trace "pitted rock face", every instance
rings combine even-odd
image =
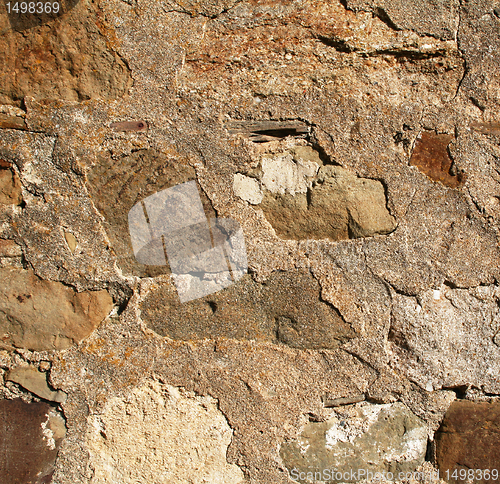
[[[101,412],[90,416],[85,444],[91,455],[90,465],[94,474],[89,482],[93,484],[107,484],[111,482],[120,482],[124,484],[147,483],[199,483],[242,484],[245,476],[237,465],[228,463],[226,459],[227,448],[231,440],[232,432],[226,420],[217,407],[217,401],[207,396],[197,396],[193,393],[152,380],[136,388],[125,397],[114,397],[108,401]]]
[[[263,285],[254,281],[247,275],[232,286],[222,291],[191,302],[180,304],[172,284],[165,281],[146,295],[140,306],[141,317],[146,324],[158,334],[179,340],[191,340],[220,337],[282,343],[295,348],[308,349],[334,348],[354,337],[355,333],[349,324],[344,321],[335,308],[321,299],[319,285],[310,273],[301,270],[273,274]]]
[[[425,423],[417,417],[401,402],[392,404],[378,405],[363,403],[338,408],[333,414],[332,418],[323,422],[308,422],[296,442],[282,444],[280,452],[281,456],[292,477],[294,470],[307,476],[308,472],[321,474],[325,470],[332,470],[341,473],[341,478],[335,478],[335,474],[324,480],[329,484],[340,482],[357,482],[367,476],[351,478],[353,469],[356,475],[360,469],[374,474],[392,472],[395,476],[402,472],[411,472],[418,468],[424,461],[427,445],[427,429]],[[297,479],[302,483],[310,483],[310,479]]]
[[[354,397],[381,404],[404,403],[433,433],[456,394],[449,389],[468,385],[480,394],[500,394],[499,370],[500,192],[500,38],[498,5],[486,0],[90,0],[45,25],[0,33],[0,104],[0,141],[0,158],[9,164],[0,174],[0,252],[1,275],[0,382],[0,395],[31,393],[59,400],[68,395],[62,406],[68,418],[68,435],[58,457],[53,480],[59,484],[83,484],[123,474],[132,482],[153,482],[177,456],[189,463],[170,482],[196,482],[212,447],[218,456],[202,479],[213,482],[218,470],[240,480],[242,469],[249,484],[290,484],[290,476],[279,455],[280,446],[299,436],[304,414],[319,425],[331,416],[321,397],[346,404]],[[180,305],[167,266],[141,266],[134,259],[126,220],[129,209],[155,192],[194,179],[207,198],[206,214],[237,221],[244,235],[249,275],[212,296]],[[336,437],[356,437],[356,421],[365,429],[373,414],[346,413],[327,440],[313,428],[312,446],[326,452],[347,443]],[[380,443],[399,464],[408,464],[401,449],[389,452],[389,438],[406,435],[401,423],[420,429],[408,414],[384,434],[375,432],[378,421],[352,443],[366,439],[367,455]],[[317,464],[319,455],[292,446],[292,458],[305,469]],[[183,394],[178,409],[165,396],[173,388],[185,388],[197,394]],[[168,424],[182,423],[167,444],[158,416]],[[50,376],[36,369],[40,359],[51,361]],[[154,371],[161,389],[142,385]],[[183,414],[185,396],[197,411]],[[219,417],[222,411],[233,431],[230,436]],[[207,429],[209,419],[216,424],[215,437]],[[211,284],[219,274],[203,272]]]

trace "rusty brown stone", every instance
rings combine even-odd
[[[0,400],[0,449],[0,472],[3,484],[47,484],[51,482],[59,446],[64,434],[64,424],[62,420],[49,404],[40,402],[26,403],[20,400]]]
[[[448,146],[453,139],[453,135],[443,134],[439,134],[429,131],[423,131],[421,137],[417,138],[413,152],[410,161],[410,165],[418,167],[420,171],[433,180],[451,188],[457,188],[463,184],[465,178],[463,173],[451,174],[452,160],[448,152]]]
[[[41,99],[61,99],[73,101],[96,98],[112,99],[122,96],[132,84],[129,67],[114,50],[105,36],[105,30],[97,27],[99,21],[93,6],[81,5],[76,9],[65,8],[66,14],[41,25],[46,18],[34,23],[28,18],[34,15],[11,15],[9,22],[0,24],[6,31],[0,38],[0,104],[13,104],[20,106],[24,97],[28,95]]]
[[[465,479],[460,479],[460,469],[496,469],[500,472],[500,455],[498,451],[500,447],[500,403],[476,402],[461,400],[454,402],[448,410],[441,426],[436,435],[436,460],[442,477],[450,482],[465,482]],[[493,482],[479,476],[475,474],[473,482],[482,483]],[[458,479],[452,479],[452,473],[456,468],[458,473]]]
[[[28,129],[24,118],[17,116],[9,116],[0,114],[0,129],[15,129],[26,130]]]
[[[9,204],[18,205],[22,204],[21,184],[17,173],[13,171],[10,164],[4,160],[0,160],[0,204],[11,205]]]

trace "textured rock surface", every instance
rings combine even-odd
[[[76,8],[64,16],[41,26],[28,29],[12,29],[3,13],[0,25],[0,104],[14,103],[20,105],[25,95],[44,98],[77,101],[94,98],[113,99],[125,95],[132,84],[129,68],[110,43],[105,34],[107,27],[100,17],[99,12],[91,2],[81,2]],[[23,15],[12,15],[18,18]]]
[[[395,477],[402,473],[414,472],[424,461],[427,445],[427,429],[425,423],[400,403],[381,405],[361,404],[343,407],[335,411],[330,419],[323,422],[310,422],[306,424],[297,441],[282,444],[280,454],[291,475],[296,475],[319,472],[319,476],[327,469],[332,469],[350,478],[330,478],[325,481],[329,483],[344,482],[356,482],[362,479],[357,477],[351,478],[351,470],[357,476],[360,469],[374,474],[384,475],[391,471]],[[298,482],[311,482],[300,478]]]
[[[462,400],[454,402],[447,411],[442,424],[436,434],[436,460],[442,476],[450,482],[467,482],[467,471],[472,470],[485,470],[500,469],[500,457],[498,453],[500,442],[500,405],[499,401],[491,402],[475,402]],[[494,480],[494,475],[484,475],[476,473],[472,479],[479,482],[490,482]],[[456,469],[458,479],[452,475]]]
[[[35,368],[31,367],[17,367],[10,371],[6,376],[6,380],[17,383],[35,395],[45,400],[63,403],[66,399],[66,394],[61,391],[55,391],[50,388],[47,382],[47,377],[46,373],[39,371]]]
[[[31,272],[12,268],[2,268],[0,272],[0,330],[3,341],[18,347],[38,350],[65,349],[87,336],[109,313],[113,306],[112,297],[105,291],[87,291],[79,293],[61,283],[42,280]]]
[[[60,448],[54,474],[56,484],[87,484],[106,467],[98,456],[114,454],[124,472],[133,471],[125,463],[135,448],[154,469],[157,462],[145,440],[106,440],[90,424],[102,417],[117,430],[128,417],[142,435],[162,436],[170,427],[147,416],[144,425],[112,408],[141,391],[154,374],[163,388],[185,388],[192,403],[213,397],[232,431],[231,439],[215,446],[225,455],[213,468],[231,469],[250,484],[293,482],[279,455],[279,446],[298,439],[305,421],[325,422],[332,414],[323,402],[363,399],[371,404],[403,404],[425,423],[431,441],[456,393],[472,399],[499,395],[499,321],[500,119],[499,18],[491,1],[419,0],[235,0],[222,1],[84,0],[53,21],[16,30],[2,13],[0,40],[0,193],[0,258],[2,295],[9,332],[0,350],[1,397],[34,400],[35,396],[6,377],[15,368],[49,362],[48,385],[69,395],[62,405],[69,430]],[[168,266],[143,266],[132,258],[126,212],[145,197],[184,180],[196,180],[208,215],[233,219],[241,225],[247,249],[249,274],[241,282],[207,298],[179,305]],[[341,219],[341,237],[332,237],[334,215]],[[90,311],[87,304],[101,293],[100,311]],[[309,197],[319,211],[300,210]],[[176,416],[166,404],[154,413]]]
[[[263,284],[257,283],[247,276],[228,289],[188,303],[180,304],[173,284],[164,284],[144,290],[143,300],[140,306],[141,318],[152,330],[161,335],[180,340],[188,340],[219,337],[283,343],[293,347],[305,349],[334,348],[356,335],[352,329],[332,306],[320,299],[320,286],[310,273],[301,270],[274,274]]]
[[[64,437],[66,430],[64,420],[59,413],[49,405],[41,402],[25,403],[20,400],[0,400],[0,440],[2,451],[0,457],[0,471],[3,483],[8,484],[28,483],[41,484],[52,482],[55,462],[61,441]]]
[[[395,220],[386,209],[383,185],[378,181],[360,178],[339,167],[329,166],[320,168],[317,178],[312,180],[313,185],[304,195],[266,194],[261,206],[265,215],[279,236],[288,239],[321,239],[338,240],[372,236],[378,234],[388,234],[396,228]]]
[[[0,203],[5,205],[10,204],[18,205],[22,202],[21,185],[17,173],[11,169],[11,165],[3,160],[0,160]]]
[[[187,392],[153,380],[136,388],[123,398],[116,397],[108,401],[102,412],[89,416],[89,429],[86,436],[86,445],[90,452],[90,465],[93,471],[92,483],[120,482],[127,484],[142,482],[157,484],[168,482],[200,484],[207,482],[225,484],[241,484],[245,478],[239,467],[226,461],[227,448],[231,440],[232,432],[213,398],[196,396],[193,392]]]

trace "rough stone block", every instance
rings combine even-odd
[[[92,331],[109,313],[113,306],[113,301],[107,291],[86,291],[79,293],[62,283],[42,280],[32,272],[11,268],[1,268],[0,273],[0,331],[4,341],[21,348],[28,348],[34,350],[58,350],[65,349],[89,335]]]
[[[490,470],[490,477],[474,472],[473,481],[483,484],[494,482],[500,478],[500,455],[498,451],[500,447],[500,402],[476,402],[464,400],[456,400],[449,408],[435,437],[436,459],[442,478],[450,482],[466,482],[468,477],[470,477],[469,470]],[[496,479],[491,475],[492,469],[496,469]],[[457,471],[456,479],[452,476],[455,470]]]

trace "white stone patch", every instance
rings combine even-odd
[[[283,194],[287,192],[293,195],[297,193],[306,193],[312,182],[312,178],[315,176],[319,169],[319,163],[301,160],[295,164],[291,153],[284,153],[270,158],[266,157],[262,158],[262,183],[270,192]]]
[[[46,440],[46,443],[50,450],[54,450],[56,447],[56,440],[60,440],[64,437],[66,433],[66,429],[65,422],[62,416],[58,412],[51,410],[46,414],[47,420],[41,423],[42,432],[44,440]]]
[[[90,455],[90,464],[93,474],[90,484],[135,484],[139,483],[158,484],[170,483],[183,484],[240,484],[244,482],[244,474],[238,466],[227,462],[226,455],[232,436],[232,431],[223,415],[218,409],[216,400],[207,396],[198,396],[193,393],[151,379],[141,386],[132,390],[128,396],[110,398],[101,413],[89,417],[85,443]]]
[[[346,442],[353,443],[356,438],[360,437],[367,432],[370,428],[377,420],[381,410],[384,408],[390,407],[390,404],[381,405],[363,404],[358,407],[362,416],[356,417],[352,417],[347,419],[337,418],[333,419],[333,424],[326,433],[325,438],[326,441],[325,446],[327,449],[332,450],[338,442]]]
[[[404,441],[400,450],[394,449],[389,449],[384,457],[387,462],[401,462],[417,460],[420,456],[425,455],[427,447],[427,432],[424,426],[412,429],[404,434]]]
[[[43,437],[47,444],[50,450],[54,450],[56,448],[55,444],[54,435],[53,431],[48,427],[49,420],[50,418],[48,414],[47,415],[47,419],[46,421],[41,423]]]
[[[248,177],[239,173],[234,175],[233,188],[235,195],[248,202],[252,204],[260,204],[263,198],[263,194],[258,181],[254,178]]]

